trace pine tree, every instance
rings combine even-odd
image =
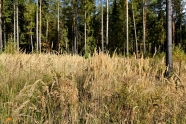
[[[12,37],[13,33],[14,26],[13,25],[13,18],[12,18],[14,14],[13,15],[14,9],[12,9],[14,4],[12,4],[12,0],[3,0],[1,1],[2,3],[2,10],[1,8],[2,12],[2,20],[3,28],[2,26],[3,30],[2,28],[3,34],[3,45],[5,50],[7,42],[8,41],[13,41]]]
[[[39,34],[38,29],[38,0],[36,0],[36,50],[38,53],[39,49],[39,39],[38,32]]]
[[[2,34],[2,0],[0,0],[0,49],[1,51],[3,47]]]
[[[30,39],[30,41],[31,42],[27,43],[31,45],[31,51],[33,52],[34,47],[33,38],[34,33],[33,30],[35,26],[35,15],[36,7],[33,1],[31,0],[27,0],[29,1],[25,1],[25,10],[24,17],[25,21],[26,33],[28,35],[27,39],[28,38]]]
[[[125,7],[126,1],[124,0],[119,0],[121,1],[114,0],[112,7],[112,11],[110,16],[109,29],[110,33],[109,38],[109,49],[111,53],[115,51],[115,49],[117,53],[121,53],[123,54],[125,50],[124,45],[125,43],[122,41],[126,41],[126,34],[125,36],[126,32],[126,13],[125,15],[126,5]]]
[[[172,4],[171,0],[167,0],[166,3],[166,23],[167,23],[166,27],[167,25],[166,30],[166,63],[167,69],[165,73],[166,74],[164,75],[169,77],[171,73],[173,68],[172,59]]]

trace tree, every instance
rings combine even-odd
[[[83,45],[81,46],[80,44],[79,51],[82,53],[92,53],[94,51],[95,47],[95,39],[93,35],[93,34],[95,30],[94,26],[93,25],[95,22],[93,18],[94,17],[93,12],[94,14],[94,1],[92,0],[83,0],[79,2],[82,3],[80,8],[79,15],[80,20],[83,20],[84,22],[85,23],[81,22],[83,23],[80,22],[79,26],[79,30],[80,34],[84,33],[84,43],[82,43]],[[83,36],[80,35],[80,38],[83,38]],[[81,43],[81,40],[80,41]]]
[[[107,14],[106,17],[106,49],[108,52],[108,41],[109,43],[108,38],[109,33],[108,35],[109,26],[108,28],[109,24],[109,4],[108,6],[109,0],[106,0],[106,11],[107,9],[106,14]]]
[[[1,51],[3,47],[2,36],[2,0],[0,0],[0,49]]]
[[[172,4],[171,0],[167,0],[166,3],[166,24],[167,22],[166,29],[166,63],[167,69],[165,73],[165,76],[170,76],[170,74],[173,68],[172,57]]]
[[[127,58],[129,55],[129,38],[128,25],[128,0],[126,0],[126,52]]]
[[[120,54],[124,54],[125,49],[126,50],[124,46],[125,46],[126,42],[124,42],[126,38],[126,11],[125,13],[126,8],[125,3],[126,5],[126,0],[119,0],[121,1],[114,0],[113,5],[109,8],[111,8],[111,13],[109,17],[109,49],[110,53],[113,53],[115,51]],[[129,32],[129,34],[132,34],[132,32]],[[130,26],[132,26],[131,23]]]
[[[146,28],[145,19],[146,15],[145,14],[145,8],[146,4],[145,0],[143,0],[143,55],[145,59],[146,46],[145,48],[146,43],[145,45],[146,40],[145,33],[146,35],[145,28]]]
[[[176,44],[174,45],[181,45],[182,49],[184,47],[183,42],[182,35],[183,35],[182,31],[183,33],[182,26],[183,28],[182,24],[183,26],[184,13],[185,13],[183,9],[185,7],[183,7],[185,3],[183,2],[185,1],[178,0],[174,0],[173,3],[173,11],[172,16],[173,14],[173,21],[172,19],[173,25],[173,41],[175,42],[172,42]]]
[[[101,0],[101,34],[102,48],[102,52],[104,52],[104,41],[103,28],[103,3],[102,5],[103,1]]]
[[[14,7],[14,11],[13,9],[14,13],[14,45],[16,44],[16,4],[15,0],[14,1],[14,6],[13,4]],[[16,46],[14,46],[14,47],[15,47]]]
[[[57,19],[57,38],[58,36],[57,41],[57,51],[59,51],[60,47],[60,35],[59,28],[60,30],[59,21],[59,13],[60,15],[59,10],[59,5],[60,1],[57,1],[57,14],[58,12],[57,16],[58,14]]]
[[[36,50],[38,53],[39,49],[39,43],[38,30],[38,0],[36,0]]]
[[[86,7],[86,0],[85,1],[85,6],[84,4],[85,8],[85,12],[84,19],[85,17],[84,22],[84,35],[85,45],[85,49],[84,47],[85,51],[85,55],[87,53],[86,48],[87,43],[86,32],[87,27],[86,26],[86,13],[87,15],[86,10],[87,12]]]
[[[14,38],[14,33],[13,35],[14,31],[13,33],[14,28],[14,26],[16,31],[16,27],[12,24],[14,24],[13,22],[14,18],[13,20],[14,15],[15,15],[16,18],[16,14],[14,14],[14,12],[15,9],[13,9],[15,4],[13,3],[16,1],[8,0],[1,0],[1,10],[2,16],[1,14],[2,20],[2,33],[3,33],[2,37],[3,45],[1,45],[5,48],[4,49],[6,48],[7,41],[12,41],[14,40],[15,42],[17,41],[12,38]],[[16,45],[15,48],[16,50]]]
[[[31,51],[33,52],[34,47],[33,40],[33,33],[34,35],[33,29],[35,26],[35,20],[34,22],[35,18],[34,16],[35,14],[35,5],[33,1],[31,0],[27,0],[25,4],[26,4],[25,9],[24,17],[26,26],[25,25],[26,29],[26,33],[30,39],[29,45],[30,43],[31,45]]]
[[[16,22],[17,35],[17,49],[19,52],[19,12],[18,7],[19,9],[18,5],[18,1],[16,4],[16,20],[17,24]]]
[[[133,20],[134,28],[135,42],[135,46],[136,58],[138,58],[138,48],[137,35],[136,28],[135,17],[134,13],[133,2],[132,4],[132,10]]]
[[[164,47],[166,39],[166,18],[164,4],[162,1],[163,0],[157,0],[157,1],[146,4],[145,15],[145,20],[148,20],[148,23],[145,23],[146,27],[146,37],[148,34],[148,38],[146,39],[145,39],[147,44],[148,43],[149,45],[148,48],[149,46],[148,50],[150,54],[154,54],[156,51],[157,49],[157,52],[162,52],[164,49]]]
[[[42,17],[41,13],[42,9],[41,11],[42,1],[43,0],[40,0],[40,14],[39,27],[39,44],[38,42],[39,46],[39,51],[41,54],[41,39],[42,31],[41,33],[42,23],[42,19],[41,15]]]
[[[1,23],[3,23],[1,29],[3,34],[2,38],[4,42],[3,46],[5,46],[7,41],[14,41],[21,47],[26,44],[31,44],[33,52],[34,44],[35,42],[37,45],[36,50],[41,52],[41,45],[44,52],[47,48],[59,51],[67,51],[75,53],[81,53],[81,54],[94,52],[94,47],[100,48],[103,52],[108,49],[111,54],[115,51],[119,54],[126,54],[127,57],[130,53],[135,52],[137,56],[138,52],[143,52],[143,54],[147,53],[146,49],[148,49],[152,56],[156,47],[159,52],[163,51],[166,39],[166,25],[165,21],[166,17],[165,6],[162,0],[155,0],[151,1],[143,0],[135,0],[131,1],[125,0],[114,0],[98,1],[103,4],[98,5],[95,0],[58,0],[1,0],[2,10],[2,18]],[[183,37],[185,30],[185,22],[184,24],[185,14],[183,10],[183,1],[175,0],[174,3],[174,13],[172,13],[172,23],[174,27],[175,35],[175,45],[183,44],[181,48],[183,48],[185,41],[185,37]],[[145,23],[147,19],[149,23]],[[40,44],[42,39],[42,45]],[[149,47],[146,45],[149,44]]]
[[[76,0],[76,5],[75,9],[76,7],[75,14],[75,54],[78,54],[78,8],[79,2],[80,1]]]

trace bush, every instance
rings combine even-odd
[[[6,44],[5,49],[5,53],[11,54],[9,53],[14,54],[16,53],[16,44],[12,41],[10,41]]]
[[[186,61],[186,56],[184,50],[182,50],[180,46],[173,46],[173,60],[178,62],[182,61]]]

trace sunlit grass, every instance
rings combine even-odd
[[[164,78],[165,64],[164,58],[154,58],[140,59],[136,60],[135,57],[128,58],[115,56],[111,57],[107,54],[99,54],[95,53],[92,57],[86,59],[80,56],[40,54],[32,54],[28,55],[24,54],[0,54],[0,123],[23,123],[27,124],[40,123],[50,124],[83,123],[91,124],[100,123],[137,123],[141,124],[150,123],[186,123],[186,97],[185,86],[186,78],[184,75],[186,72],[186,66],[184,60],[180,66],[180,62],[174,62],[174,73],[172,77],[168,79]]]

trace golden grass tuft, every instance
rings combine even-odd
[[[185,91],[186,79],[184,75],[186,72],[186,65],[183,60],[181,64],[178,62],[174,62],[174,72],[172,78],[164,78],[165,64],[164,58],[154,58],[140,59],[136,60],[135,57],[128,58],[113,56],[111,58],[109,54],[95,53],[93,56],[86,59],[84,57],[73,55],[30,54],[0,54],[0,123],[6,123],[7,117],[11,117],[11,123],[25,123],[29,124],[38,123],[50,124],[77,123],[135,123],[139,124],[148,123],[186,123],[186,97]]]

